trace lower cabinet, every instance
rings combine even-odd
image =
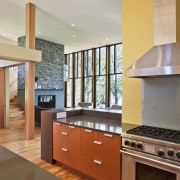
[[[120,180],[120,136],[109,133],[106,133],[99,131],[71,126],[67,124],[53,122],[53,159],[58,161],[80,171],[96,179],[101,180],[107,180],[111,179],[116,180]]]
[[[80,155],[80,161],[81,171],[92,176],[93,177],[100,180],[107,180],[111,179],[116,180],[120,180],[120,136],[108,133],[104,133],[99,131],[91,130],[82,128],[81,131]]]
[[[72,167],[76,169],[79,169],[80,165],[80,129],[77,127],[60,123],[53,122],[53,159],[58,161],[62,163]]]

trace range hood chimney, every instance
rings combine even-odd
[[[178,25],[178,20],[180,21],[180,4],[179,0],[154,0],[154,46],[146,53],[132,65],[126,70],[126,75],[129,77],[135,77],[140,78],[169,75],[180,75],[180,44],[176,43],[180,41],[180,23]]]

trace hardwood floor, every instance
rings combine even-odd
[[[28,160],[37,165],[50,172],[51,173],[64,180],[87,180],[90,178],[84,177],[78,173],[71,170],[61,165],[51,164],[41,160],[40,155],[40,127],[36,127],[35,130],[35,139],[31,140],[25,140],[24,127],[24,120],[10,120],[10,128],[8,129],[0,129],[0,145],[12,151]]]

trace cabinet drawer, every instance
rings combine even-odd
[[[67,125],[66,130],[68,134],[68,145],[69,149],[76,151],[78,151],[76,150],[80,151],[80,128],[76,127],[77,126]]]
[[[80,146],[81,153],[89,157],[95,157],[93,156],[97,155],[97,151],[100,151],[97,148],[99,147],[95,144],[94,143],[95,140],[98,140],[98,132],[96,131],[91,130],[87,129],[83,129],[82,127],[81,131],[80,142],[81,148]]]
[[[80,160],[80,170],[84,173],[96,179],[100,180],[99,178],[100,174],[104,173],[103,172],[102,165],[100,164],[96,164],[92,161],[94,160],[98,160],[96,159],[95,159],[85,156],[81,155]]]
[[[68,135],[63,135],[62,132],[53,132],[53,145],[64,146],[64,147],[68,147]]]
[[[53,122],[53,132],[65,132],[66,130],[66,125],[61,123],[55,122]]]
[[[68,160],[69,158],[68,153],[68,149],[66,148],[54,145],[53,146],[53,159],[63,163],[67,165],[68,165]]]
[[[112,134],[104,133],[99,133],[99,138],[102,143],[100,157],[102,159],[106,162],[107,162],[112,165],[120,168],[120,146],[121,140],[120,136]]]
[[[101,180],[111,180],[109,179],[115,180],[119,180],[120,178],[120,168],[115,167],[105,162],[98,159],[91,158],[82,155],[81,158],[80,162],[81,166],[81,171],[86,174],[96,179]]]
[[[67,148],[54,145],[53,148],[53,159],[64,164],[74,168],[78,170],[79,170],[80,166],[80,153],[76,151],[71,150]]]

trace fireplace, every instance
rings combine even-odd
[[[39,107],[48,108],[55,108],[56,100],[56,95],[38,95],[38,105]]]

